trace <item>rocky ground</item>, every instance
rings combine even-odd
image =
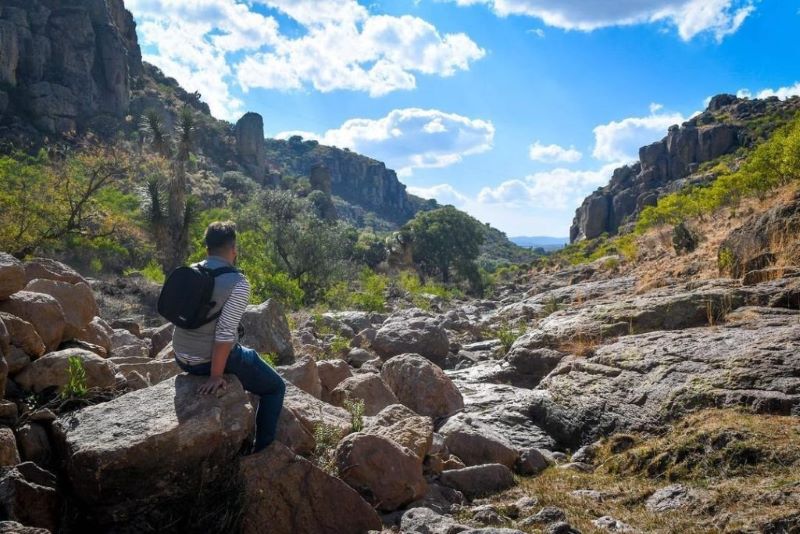
[[[247,309],[245,343],[272,357],[288,386],[277,442],[264,453],[248,456],[245,445],[252,433],[255,402],[231,376],[229,389],[218,398],[195,394],[201,379],[182,374],[172,360],[170,325],[157,326],[153,316],[124,318],[126,311],[146,309],[153,290],[136,278],[116,283],[87,280],[65,265],[41,258],[22,263],[0,254],[0,342],[4,399],[0,404],[0,532],[328,532],[483,533],[664,532],[799,532],[800,520],[800,275],[784,263],[740,269],[736,278],[677,276],[643,284],[645,267],[625,268],[606,258],[592,264],[526,274],[497,290],[493,299],[444,302],[432,297],[426,310],[406,307],[401,294],[388,314],[351,311],[286,316],[272,300]],[[752,266],[774,239],[758,247],[733,245],[753,242],[774,219],[757,214],[730,232],[737,264]],[[779,207],[787,229],[800,211],[796,197]],[[80,360],[88,392],[75,394],[76,362]],[[786,257],[787,240],[782,238],[774,257]]]

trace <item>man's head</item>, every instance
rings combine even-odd
[[[221,257],[233,264],[237,256],[236,241],[236,226],[234,222],[230,221],[217,221],[210,224],[206,229],[204,238],[207,248],[208,255]]]

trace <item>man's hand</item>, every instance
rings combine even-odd
[[[225,391],[227,384],[223,377],[211,377],[202,385],[198,388],[198,392],[202,394],[215,394],[219,390]]]

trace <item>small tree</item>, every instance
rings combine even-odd
[[[480,253],[480,247],[484,241],[484,228],[480,222],[451,206],[447,206],[431,211],[418,213],[406,226],[412,237],[414,260],[425,273],[440,276],[442,283],[450,283],[453,268],[463,278],[467,279],[474,285],[478,271],[475,261]]]

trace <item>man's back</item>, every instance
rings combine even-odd
[[[173,336],[173,347],[178,358],[189,364],[194,365],[211,361],[215,340],[219,339],[218,334],[230,334],[222,338],[230,337],[233,342],[239,341],[236,332],[238,325],[238,313],[235,318],[223,314],[218,318],[196,329],[189,330],[176,327]],[[249,286],[245,277],[239,272],[221,274],[215,278],[214,290],[212,300],[215,304],[209,315],[213,315],[219,313],[230,299],[229,308],[246,306],[249,295]],[[199,264],[212,270],[232,265],[224,259],[216,256],[210,256]]]

